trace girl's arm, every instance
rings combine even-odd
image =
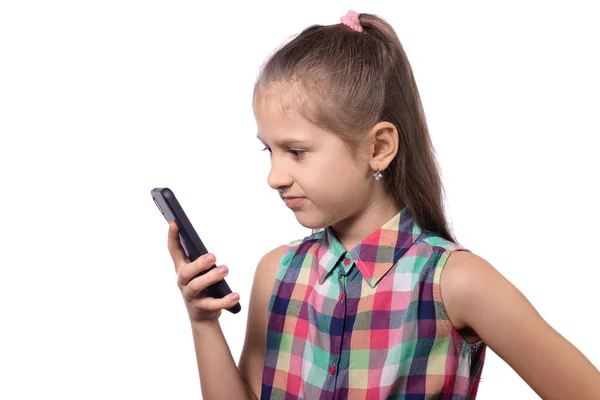
[[[234,361],[229,347],[220,326],[218,322],[210,324],[192,322],[192,329],[200,381],[202,398],[207,400],[212,399],[248,399],[253,400]]]
[[[260,261],[256,269],[248,307],[248,317],[244,344],[238,365],[242,378],[247,386],[250,398],[260,399],[264,364],[266,335],[268,320],[268,309],[270,298],[280,259],[287,246],[283,245],[268,252]]]
[[[452,253],[447,261],[440,278],[440,289],[448,315],[454,325],[469,327],[474,330],[481,339],[519,374],[539,396],[546,400],[561,399],[595,400],[600,398],[600,373],[582,353],[548,324],[539,314],[523,294],[484,259],[472,253],[459,251]]]
[[[236,366],[229,347],[220,326],[219,322],[209,324],[203,323],[192,323],[192,328],[203,399],[243,399],[256,400],[260,398],[262,382],[262,372],[264,363],[268,305],[273,284],[280,257],[285,246],[280,246],[265,255],[260,261],[255,271],[254,280],[249,302],[246,337],[239,364]]]

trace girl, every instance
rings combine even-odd
[[[234,294],[221,299],[208,298],[201,290],[226,276],[226,266],[190,281],[193,276],[213,265],[214,261],[205,256],[191,263],[181,250],[175,223],[169,228],[169,246],[192,325],[203,399],[475,399],[488,346],[501,357],[544,399],[600,399],[600,373],[584,356],[541,318],[528,300],[489,263],[459,244],[449,231],[443,210],[441,181],[414,77],[400,42],[392,27],[378,16],[349,12],[335,25],[309,27],[270,57],[255,84],[253,103],[259,138],[272,158],[268,184],[277,191],[302,225],[314,229],[311,235],[276,248],[259,260],[250,297],[245,344],[237,367],[218,323],[221,310],[233,306],[240,298]]]

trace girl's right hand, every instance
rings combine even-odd
[[[169,223],[168,240],[168,248],[174,263],[175,268],[177,275],[177,283],[183,297],[191,321],[201,323],[216,324],[221,314],[221,310],[229,308],[235,305],[239,300],[239,296],[235,299],[236,293],[232,293],[222,298],[218,299],[208,296],[204,291],[205,288],[223,279],[227,274],[227,269],[223,264],[201,276],[191,279],[197,274],[202,271],[210,269],[216,260],[207,258],[211,253],[206,254],[192,262],[187,258],[179,240],[179,233],[177,224],[173,221]],[[223,268],[224,272],[219,271]]]

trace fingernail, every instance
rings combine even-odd
[[[219,270],[220,273],[222,274],[226,273],[227,268],[225,267],[221,267]]]
[[[237,293],[231,296],[232,300],[236,300],[239,299],[240,295],[239,297],[239,293],[238,295]]]
[[[204,256],[204,260],[207,262],[211,262],[215,260],[215,256],[211,254],[208,254]]]

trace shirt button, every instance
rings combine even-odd
[[[335,374],[335,371],[336,369],[334,365],[332,365],[329,370],[329,371],[331,375]]]
[[[343,300],[344,296],[344,294],[342,293],[340,293],[339,298],[340,301]]]
[[[343,262],[343,263],[346,267],[350,262],[350,259],[346,258]]]

